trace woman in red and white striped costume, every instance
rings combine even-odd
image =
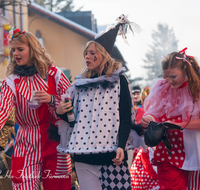
[[[12,157],[11,176],[14,190],[38,190],[40,174],[41,174],[44,190],[64,189],[66,190],[71,189],[70,175],[71,169],[71,161],[69,155],[62,155],[56,151],[57,142],[49,140],[47,131],[50,122],[54,124],[57,119],[54,110],[55,105],[61,101],[60,97],[67,89],[70,85],[70,83],[60,69],[52,65],[53,62],[36,37],[31,32],[22,32],[18,29],[13,31],[13,36],[10,41],[11,48],[9,64],[7,70],[7,77],[3,82],[0,98],[0,129],[3,127],[13,106],[15,106],[15,113],[16,123],[20,126],[18,132],[16,140],[14,153]],[[36,91],[34,97],[32,91]]]

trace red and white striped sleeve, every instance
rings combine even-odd
[[[2,84],[2,87],[0,95],[0,130],[3,127],[6,121],[7,120],[12,109],[14,104],[14,101],[15,97],[13,92],[9,86],[8,87],[7,83],[5,79]]]
[[[49,104],[49,110],[52,115],[57,119],[58,119],[60,118],[56,115],[55,110],[58,106],[61,101],[62,101],[61,99],[61,95],[65,93],[70,85],[71,85],[68,79],[60,69],[56,67],[52,67],[49,73],[50,75],[52,74],[55,78],[56,85],[56,89],[57,95],[54,95],[55,100],[54,104]],[[52,70],[55,73],[51,73]]]
[[[57,107],[61,101],[61,95],[65,94],[70,85],[71,85],[68,79],[62,71],[60,74],[60,80],[58,81],[57,90],[57,96],[55,96],[55,107]]]

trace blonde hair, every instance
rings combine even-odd
[[[45,78],[45,76],[49,67],[55,62],[50,58],[50,56],[43,47],[35,35],[29,32],[24,32],[26,33],[21,34],[18,36],[12,39],[11,39],[9,43],[12,44],[12,42],[16,41],[27,45],[28,47],[29,45],[30,55],[30,61],[35,67],[39,75],[43,78]],[[7,70],[6,75],[9,76],[10,74],[14,74],[14,71],[15,67],[17,64],[12,52],[12,50],[10,50],[10,52],[9,57],[10,55],[9,63],[7,67]]]
[[[198,101],[200,92],[200,68],[195,58],[191,57],[186,57],[187,61],[191,64],[190,66],[187,62],[180,59],[176,59],[176,57],[179,57],[184,58],[184,55],[178,52],[173,52],[170,54],[168,54],[162,62],[162,69],[165,70],[169,68],[178,68],[184,71],[185,70],[187,78],[188,78],[188,86],[189,92],[194,101]]]
[[[103,72],[106,76],[111,77],[114,71],[123,66],[122,65],[122,64],[118,62],[115,61],[109,54],[105,49],[105,48],[98,43],[94,41],[91,41],[87,42],[85,49],[83,53],[84,58],[86,55],[87,48],[92,44],[95,44],[95,47],[97,52],[100,56],[102,59],[102,61],[99,68],[98,73],[97,73],[92,70],[87,70],[87,67],[83,68],[82,73],[82,77],[85,78],[90,78],[96,74],[98,74],[98,76],[101,76]]]

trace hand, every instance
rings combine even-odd
[[[14,144],[14,139],[11,139],[9,143],[7,144],[8,148],[12,147]]]
[[[169,123],[180,126],[184,128],[184,127],[187,123],[188,122],[184,122],[178,123],[174,121],[168,120],[166,121],[165,122],[165,123]],[[173,131],[178,129],[170,127],[164,125],[165,129],[166,127],[169,131]]]
[[[122,148],[118,147],[116,153],[116,158],[112,159],[112,160],[114,163],[114,165],[119,166],[122,162],[124,158],[124,150]]]
[[[51,95],[44,91],[36,91],[34,97],[35,100],[39,103],[50,103],[51,101]]]
[[[169,120],[165,122],[167,122],[170,123],[181,126],[182,128],[186,128],[185,127],[188,123],[188,121],[182,122],[178,123],[180,122],[170,121]]]
[[[56,113],[61,115],[67,112],[68,112],[73,109],[72,104],[72,102],[70,101],[66,103],[67,102],[64,101],[60,102],[60,103],[57,108],[56,111]],[[73,99],[71,97],[70,96],[69,100]]]
[[[167,126],[164,125],[164,127],[168,129],[169,130],[176,130],[178,129],[171,128]],[[168,120],[164,122],[169,123],[176,124],[176,123],[169,120]]]
[[[141,125],[145,128],[148,128],[148,126],[150,122],[151,121],[155,121],[154,117],[150,115],[146,115],[148,116],[143,117],[141,121]]]

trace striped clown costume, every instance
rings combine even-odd
[[[38,190],[40,176],[42,179],[44,190],[64,189],[66,190],[71,189],[71,178],[70,180],[71,164],[70,155],[64,155],[56,151],[57,142],[49,140],[47,130],[50,122],[54,123],[58,119],[55,114],[55,107],[61,101],[60,97],[67,89],[70,85],[70,83],[61,70],[55,66],[51,66],[48,71],[48,81],[44,81],[39,74],[35,74],[32,76],[25,76],[11,75],[3,81],[2,89],[0,97],[0,129],[3,127],[8,117],[13,106],[15,106],[15,113],[16,123],[20,126],[17,135],[12,161],[10,174],[13,184],[13,190]],[[29,104],[32,100],[31,95],[31,90],[41,90],[45,91],[49,94],[54,95],[55,99],[55,105],[51,104],[43,103],[34,108]]]

